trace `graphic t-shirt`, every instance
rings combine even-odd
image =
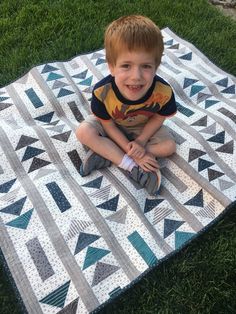
[[[156,113],[166,117],[174,115],[177,109],[173,91],[170,85],[160,77],[156,75],[151,86],[145,95],[140,99],[136,101],[131,101],[123,97],[119,91],[112,76],[108,75],[94,86],[91,107],[92,112],[99,118],[104,120],[108,120],[112,119],[116,123],[122,126],[134,126],[144,124]]]

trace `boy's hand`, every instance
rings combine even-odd
[[[129,142],[127,146],[128,150],[127,155],[133,158],[133,159],[138,158],[139,158],[139,159],[144,157],[145,153],[145,148],[140,144],[134,141],[130,141],[132,142]]]
[[[159,169],[159,165],[157,161],[153,155],[149,153],[147,153],[141,158],[134,158],[135,161],[144,171],[151,172],[156,170]]]

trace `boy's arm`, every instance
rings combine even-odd
[[[123,133],[121,132],[112,119],[108,120],[104,120],[100,119],[100,121],[105,131],[111,140],[112,140],[126,153],[127,153],[129,149],[128,147],[129,141]]]
[[[144,127],[141,133],[135,140],[138,143],[144,147],[145,147],[147,143],[150,138],[162,125],[165,120],[165,116],[157,115],[159,114],[154,114],[149,120]]]

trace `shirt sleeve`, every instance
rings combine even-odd
[[[175,114],[177,110],[177,104],[176,106],[175,96],[173,91],[172,89],[172,93],[170,98],[168,102],[167,100],[167,103],[162,107],[160,111],[158,111],[158,115],[159,114],[163,116],[167,116],[165,117],[171,116]]]
[[[94,115],[101,119],[106,120],[110,120],[111,118],[107,111],[105,106],[103,102],[102,102],[95,96],[94,91],[92,95],[91,106],[91,110]]]

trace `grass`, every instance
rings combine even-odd
[[[107,0],[100,1],[90,0],[57,0],[53,1],[39,0],[1,0],[0,7],[0,86],[4,86],[17,79],[34,66],[48,61],[67,60],[78,54],[101,48],[103,43],[103,33],[106,25],[114,19],[127,14],[141,14],[149,16],[162,28],[168,26],[180,36],[191,42],[207,56],[218,66],[236,76],[236,22],[224,16],[220,13],[205,0],[158,0],[141,0],[119,1]],[[235,295],[236,291],[236,229],[235,225],[236,217],[235,206],[220,221],[186,247],[153,270],[133,287],[105,308],[101,313],[161,313],[165,314],[174,313],[235,313],[236,309]],[[1,314],[9,313],[14,314],[22,312],[1,265],[0,270],[0,309]]]

